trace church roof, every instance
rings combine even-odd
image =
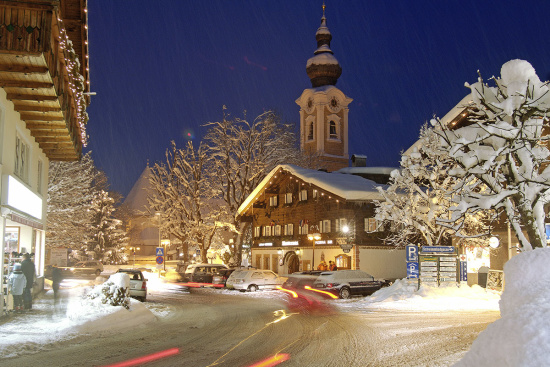
[[[308,59],[306,67],[307,74],[311,81],[313,89],[315,88],[327,85],[335,85],[342,72],[342,69],[330,48],[330,43],[332,39],[332,36],[327,26],[325,14],[325,5],[323,5],[323,16],[321,19],[321,24],[316,33],[317,47],[313,57]]]
[[[147,165],[125,199],[123,205],[128,207],[131,210],[135,212],[145,212],[148,206],[147,199],[148,191],[152,189],[148,179],[151,174],[151,168]]]

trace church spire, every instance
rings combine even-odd
[[[314,88],[329,85],[335,85],[342,72],[342,69],[330,48],[330,43],[332,39],[332,36],[327,26],[327,23],[325,15],[325,5],[323,2],[323,15],[321,19],[321,24],[316,33],[317,48],[313,57],[308,60],[306,70],[309,77]]]

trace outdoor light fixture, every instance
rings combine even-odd
[[[344,225],[342,229],[342,232],[347,233],[349,232],[349,227],[346,225]]]
[[[498,248],[499,246],[499,240],[498,238],[493,236],[489,240],[489,246],[492,248]]]
[[[314,269],[315,263],[315,241],[322,239],[320,233],[314,233],[307,236],[310,241],[312,241],[313,248],[312,255],[312,270]]]
[[[281,249],[280,248],[277,252],[279,256],[282,256],[283,254],[283,250]]]

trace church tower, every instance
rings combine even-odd
[[[333,171],[349,166],[348,141],[348,105],[353,101],[334,85],[342,73],[342,69],[330,48],[332,36],[328,28],[325,13],[325,5],[323,5],[323,15],[321,19],[321,24],[316,33],[317,48],[313,56],[307,62],[306,70],[312,84],[312,88],[305,89],[296,102],[300,107],[300,150],[314,154],[318,154],[323,167],[329,171]]]

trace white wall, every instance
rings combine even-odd
[[[359,261],[359,269],[364,271],[372,275],[376,278],[395,279],[406,278],[407,273],[406,268],[406,254],[405,249],[372,249],[360,248]]]

